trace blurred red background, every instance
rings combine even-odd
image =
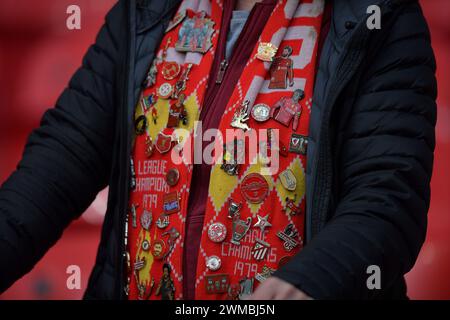
[[[1,0],[0,5],[0,94],[2,101],[0,109],[0,184],[4,181],[14,169],[21,156],[26,139],[31,130],[37,126],[44,111],[53,105],[72,74],[80,64],[84,52],[93,41],[106,13],[116,0],[42,0],[35,2],[28,0]],[[415,267],[407,276],[409,296],[414,299],[450,299],[450,277],[447,273],[450,269],[450,218],[448,214],[450,207],[449,187],[450,173],[450,90],[444,90],[450,86],[450,40],[450,0],[422,0],[421,3],[429,24],[438,67],[437,74],[439,88],[438,105],[437,142],[434,172],[432,183],[432,197],[427,238]],[[107,190],[104,190],[84,215],[67,229],[62,238],[45,256],[30,273],[13,285],[0,299],[80,299],[85,289],[89,274],[94,263],[101,225],[106,207]],[[77,4],[81,9],[81,30],[70,30],[66,28],[67,6]],[[78,265],[81,269],[81,290],[68,290],[66,284],[68,265]]]

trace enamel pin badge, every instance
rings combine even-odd
[[[274,58],[271,66],[270,73],[270,83],[268,87],[270,89],[285,89],[289,86],[291,87],[294,85],[293,61],[290,57],[292,53],[293,49],[289,46],[285,46],[282,51],[281,55]]]
[[[278,49],[276,46],[271,43],[265,42],[260,42],[258,46],[256,57],[260,60],[267,62],[271,62],[276,53]]]
[[[268,251],[269,253],[270,248],[270,244],[260,239],[256,239],[254,246],[252,250],[252,256],[256,259],[254,260],[260,261],[266,258]]]
[[[298,235],[298,231],[294,230],[294,225],[290,222],[285,228],[283,231],[278,231],[277,236],[284,242],[283,247],[284,247],[286,251],[290,251],[299,245],[299,242],[295,239]]]
[[[175,49],[180,52],[193,52],[206,53],[210,49],[212,45],[211,38],[214,31],[213,27],[215,23],[210,19],[206,17],[206,12],[202,11],[191,18],[186,17],[183,22],[181,27],[178,33],[178,41],[176,42]]]
[[[239,214],[233,217],[232,232],[232,238],[230,242],[236,245],[240,245],[240,242],[250,228],[251,227],[252,219],[253,218],[249,217],[248,216],[246,220],[241,220]]]

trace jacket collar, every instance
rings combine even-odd
[[[163,0],[165,1],[157,0],[137,0],[136,5],[137,13],[136,11],[137,23],[137,33],[141,33],[148,30],[156,25],[164,18],[168,15],[173,13],[181,2],[181,0]]]

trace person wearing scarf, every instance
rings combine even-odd
[[[0,252],[5,259],[0,264],[1,291],[30,269],[59,237],[63,229],[88,206],[102,186],[110,185],[108,208],[96,263],[85,296],[89,298],[155,300],[206,299],[282,299],[407,298],[403,275],[412,268],[425,235],[434,142],[435,98],[434,60],[425,21],[415,1],[377,1],[382,28],[371,28],[366,1],[284,0],[176,0],[121,1],[113,8],[85,60],[58,101],[57,107],[47,113],[40,127],[31,136],[19,168],[0,189]],[[382,276],[369,279],[374,266]],[[413,20],[417,29],[408,28]]]

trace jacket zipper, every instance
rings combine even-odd
[[[221,84],[223,80],[224,76],[225,73],[228,66],[228,61],[225,59],[224,58],[220,64],[219,70],[216,79],[216,84]]]
[[[119,226],[120,237],[119,241],[120,249],[118,256],[119,263],[118,267],[119,285],[119,299],[123,299],[126,298],[125,287],[126,276],[124,268],[124,265],[126,261],[126,254],[127,250],[126,245],[126,226],[128,201],[130,188],[131,159],[130,149],[131,151],[131,142],[129,138],[131,131],[131,127],[129,113],[132,95],[130,97],[129,86],[132,72],[130,66],[134,61],[131,50],[134,46],[135,30],[132,25],[136,22],[135,17],[136,11],[134,10],[135,6],[134,2],[130,0],[129,5],[128,23],[129,29],[129,37],[127,40],[127,47],[125,61],[126,67],[123,88],[125,95],[122,105],[123,127],[121,147],[125,149],[125,153],[122,158],[123,166],[125,170],[121,170],[122,173],[119,178],[121,185],[121,191],[118,202]]]
[[[237,58],[241,50],[242,46],[246,45],[245,41],[245,37],[248,31],[252,27],[249,23],[245,23],[244,27],[239,35],[232,53],[228,60],[225,56],[226,46],[226,38],[229,27],[229,23],[231,19],[232,11],[235,5],[235,1],[225,1],[225,5],[220,37],[219,40],[217,52],[220,55],[218,59],[213,62],[217,65],[218,64],[217,72],[215,76],[215,80],[208,83],[214,87],[209,91],[208,89],[208,95],[205,100],[201,113],[201,119],[206,118],[206,114],[210,111],[211,107],[218,98],[228,100],[229,96],[225,97],[222,92],[228,88],[227,81],[230,76],[230,69],[231,71],[239,60]],[[247,19],[247,22],[252,21],[252,18],[257,10],[264,4],[260,3],[256,3],[253,7]]]

